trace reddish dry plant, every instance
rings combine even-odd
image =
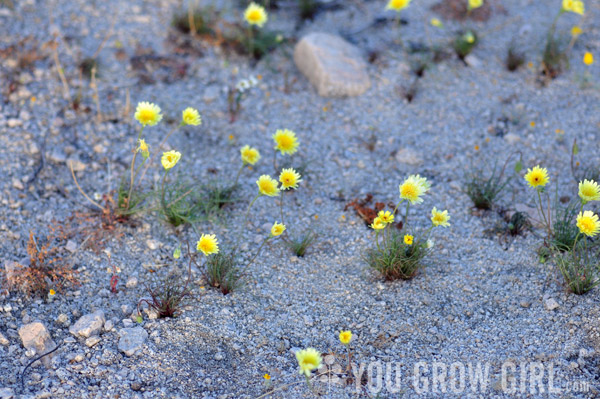
[[[102,196],[104,205],[102,210],[86,212],[75,212],[68,220],[69,224],[76,227],[68,235],[73,236],[77,235],[83,237],[83,241],[97,254],[101,252],[107,240],[113,238],[120,238],[124,233],[117,228],[122,224],[132,223],[130,219],[125,215],[119,214],[116,210],[116,204],[111,194]]]
[[[29,258],[29,266],[18,265],[17,269],[9,273],[7,280],[9,289],[16,289],[29,296],[33,295],[46,296],[51,289],[59,291],[68,286],[78,286],[79,282],[76,276],[77,272],[72,269],[64,260],[61,254],[63,245],[59,245],[65,241],[64,232],[60,229],[50,228],[50,233],[46,238],[45,242],[40,246],[32,231],[30,233],[27,247],[27,251]]]
[[[355,210],[358,216],[362,218],[366,224],[366,225],[370,226],[374,220],[377,216],[378,212],[385,209],[386,204],[381,202],[375,202],[373,207],[367,206],[373,201],[373,195],[369,193],[361,200],[356,199],[350,202],[344,207],[344,212],[351,208]],[[401,221],[396,224],[396,228],[402,229],[402,223]],[[396,204],[387,204],[393,210]]]

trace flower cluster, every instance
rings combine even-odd
[[[569,289],[573,292],[579,294],[585,293],[596,285],[600,283],[600,262],[588,246],[588,239],[600,233],[600,219],[593,211],[583,209],[585,205],[592,201],[600,201],[600,186],[593,180],[584,179],[578,183],[579,211],[575,220],[552,220],[553,215],[559,211],[551,212],[551,203],[549,198],[546,199],[547,205],[545,206],[541,195],[545,187],[550,182],[547,169],[538,165],[528,170],[524,177],[529,186],[536,189],[538,211],[541,217],[540,223],[546,229],[547,235],[546,241],[551,243],[551,249],[554,254],[555,261]],[[565,222],[568,224],[572,223],[577,227],[572,237],[560,232],[566,230],[562,227]]]
[[[399,194],[400,200],[393,211],[380,210],[370,226],[376,233],[375,242],[377,247],[368,251],[366,259],[369,265],[381,273],[387,279],[401,278],[405,279],[412,278],[421,266],[421,260],[427,255],[427,250],[431,248],[431,242],[428,238],[433,228],[438,227],[450,227],[448,210],[441,211],[433,207],[430,218],[431,224],[429,228],[421,234],[409,225],[408,220],[411,205],[423,203],[425,194],[430,190],[431,185],[426,178],[418,175],[409,175],[399,186]],[[404,202],[406,205],[405,212],[402,218],[402,229],[400,234],[392,229],[397,211]],[[382,239],[380,244],[380,235]]]

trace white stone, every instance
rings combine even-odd
[[[319,95],[326,97],[333,97],[356,96],[365,92],[371,84],[367,71],[367,65],[357,48],[340,37],[332,34],[315,32],[304,36],[296,45],[294,51],[294,60],[298,68],[309,80],[317,90]]]
[[[88,338],[94,335],[97,335],[101,330],[105,322],[104,312],[101,310],[96,311],[96,312],[82,316],[78,321],[69,328],[69,332],[75,336],[78,337]]]
[[[555,299],[551,298],[548,298],[544,303],[545,308],[549,311],[552,311],[558,308],[559,306],[559,305]]]
[[[45,326],[40,322],[34,322],[25,325],[20,328],[18,332],[24,347],[30,351],[35,351],[36,354],[41,355],[50,351],[56,347],[55,343],[52,339]],[[50,356],[46,356],[42,360],[45,366],[50,366]]]
[[[124,328],[119,331],[120,338],[118,344],[118,349],[122,352],[127,356],[132,356],[141,349],[145,341],[148,337],[148,334],[144,328],[140,326],[130,328]]]

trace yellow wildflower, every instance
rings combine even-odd
[[[431,220],[434,226],[436,226],[449,227],[450,225],[448,222],[450,218],[450,214],[449,216],[447,210],[441,211],[437,210],[435,206],[431,212]]]
[[[478,8],[482,6],[484,1],[482,0],[468,0],[468,10],[470,10]]]
[[[579,189],[578,194],[581,199],[583,204],[584,204],[590,201],[600,201],[600,186],[595,181],[586,179],[582,182],[579,182]]]
[[[600,230],[600,222],[598,219],[598,215],[596,215],[591,211],[584,211],[582,214],[581,211],[577,217],[577,227],[579,228],[580,232],[588,236],[592,237],[596,235]]]
[[[586,52],[584,55],[583,59],[583,63],[588,66],[593,64],[594,60],[593,54],[590,52]]]
[[[250,147],[248,144],[240,149],[241,157],[243,163],[246,164],[254,165],[255,164],[259,161],[261,157],[259,152],[256,148]]]
[[[374,229],[375,230],[380,230],[385,228],[386,224],[378,217],[376,217],[373,221],[372,225],[370,227]]]
[[[426,178],[423,178],[418,175],[410,175],[399,187],[400,194],[400,198],[407,200],[412,204],[417,204],[423,202],[422,196],[429,190],[430,186]]]
[[[214,234],[202,234],[197,244],[197,250],[203,252],[207,256],[211,254],[216,254],[219,252],[218,241]]]
[[[147,144],[144,139],[140,139],[139,142],[139,146],[137,150],[138,151],[142,154],[143,158],[146,159],[149,157],[149,150]]]
[[[268,381],[269,379],[270,381],[271,377],[268,373],[266,374],[264,374],[263,378]]]
[[[249,4],[244,13],[244,17],[246,21],[249,25],[255,25],[260,28],[268,21],[268,16],[266,10],[261,6],[253,2]]]
[[[322,360],[321,356],[319,352],[313,348],[309,348],[295,352],[296,356],[300,369],[300,374],[304,374],[306,377],[310,376],[312,370],[318,369],[321,366]]]
[[[279,177],[279,181],[281,182],[281,190],[286,190],[290,188],[296,189],[298,187],[298,183],[302,181],[301,179],[301,175],[292,168],[286,168],[288,169],[283,169]]]
[[[181,157],[181,153],[171,150],[173,151],[164,152],[161,159],[162,166],[163,166],[165,170],[168,170],[174,167],[177,163]]]
[[[583,1],[579,0],[563,0],[562,5],[562,10],[567,11],[575,13],[582,15],[584,15],[585,11],[585,5]]]
[[[390,211],[386,211],[380,210],[377,216],[383,223],[388,224],[393,223],[394,221],[394,216]]]
[[[404,236],[404,243],[407,245],[412,245],[414,240],[414,237],[411,235],[407,235],[409,234],[405,235]]]
[[[283,154],[288,154],[290,155],[296,152],[299,144],[296,136],[294,132],[290,130],[286,129],[280,130],[279,128],[273,136],[273,138],[276,144],[275,149],[280,151]]]
[[[271,230],[271,236],[275,237],[280,235],[286,230],[286,226],[283,224],[275,222],[272,227]]]
[[[56,293],[54,289],[50,289],[49,291],[49,295],[52,296],[54,296]]]
[[[261,175],[256,182],[259,189],[260,194],[268,196],[278,196],[280,189],[278,188],[278,184],[276,180],[267,175]]]
[[[531,187],[543,187],[549,182],[548,173],[546,168],[542,168],[538,165],[533,168],[534,169],[529,169],[524,177]]]
[[[571,32],[572,37],[576,38],[580,36],[583,32],[583,31],[580,26],[576,25],[572,27]]]
[[[389,1],[386,7],[386,10],[389,10],[400,11],[405,8],[409,6],[411,0],[389,0]]]
[[[439,28],[443,28],[443,23],[437,18],[433,18],[430,20],[430,24],[435,27]]]
[[[203,122],[199,113],[196,109],[189,107],[182,112],[182,120],[181,124],[184,125],[191,125],[195,126],[199,125]]]
[[[156,105],[152,103],[145,102],[138,103],[134,117],[142,126],[153,126],[162,120],[161,109]]]
[[[342,344],[347,345],[349,344],[352,338],[352,332],[349,330],[345,331],[341,331],[339,334],[339,339]]]

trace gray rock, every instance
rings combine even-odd
[[[12,388],[0,388],[0,399],[12,399],[16,396],[14,396],[14,392]]]
[[[300,40],[294,49],[294,60],[297,67],[309,80],[317,90],[320,96],[333,97],[356,96],[365,92],[371,85],[369,77],[366,71],[367,66],[358,49],[338,36],[325,33],[314,32],[307,35]]]
[[[403,148],[398,151],[395,156],[396,161],[412,166],[420,166],[423,162],[422,158],[420,154],[413,150],[408,148]]]
[[[551,298],[548,298],[544,303],[545,308],[549,311],[552,311],[558,308],[559,306],[559,305],[555,299]]]
[[[136,277],[132,276],[133,277],[129,277],[126,283],[126,287],[128,288],[132,288],[136,287],[138,283],[138,279]]]
[[[40,322],[35,322],[24,325],[20,328],[18,332],[24,347],[29,350],[35,350],[36,354],[41,355],[50,351],[56,347],[55,343],[52,339],[45,326]],[[52,355],[43,358],[42,361],[46,367],[50,367],[50,359]]]
[[[127,356],[133,356],[137,351],[141,349],[145,341],[148,337],[148,334],[144,328],[140,326],[130,328],[124,328],[119,331],[120,338],[118,344],[118,349],[122,352]]]
[[[8,346],[10,342],[9,341],[0,331],[0,345],[7,346]]]
[[[96,312],[82,316],[78,321],[69,328],[70,333],[77,337],[89,338],[90,336],[97,335],[101,330],[105,322],[104,312],[101,310],[96,311]]]
[[[85,341],[86,346],[90,347],[90,348],[94,346],[99,342],[100,342],[100,338],[97,336],[92,336],[88,338]]]

